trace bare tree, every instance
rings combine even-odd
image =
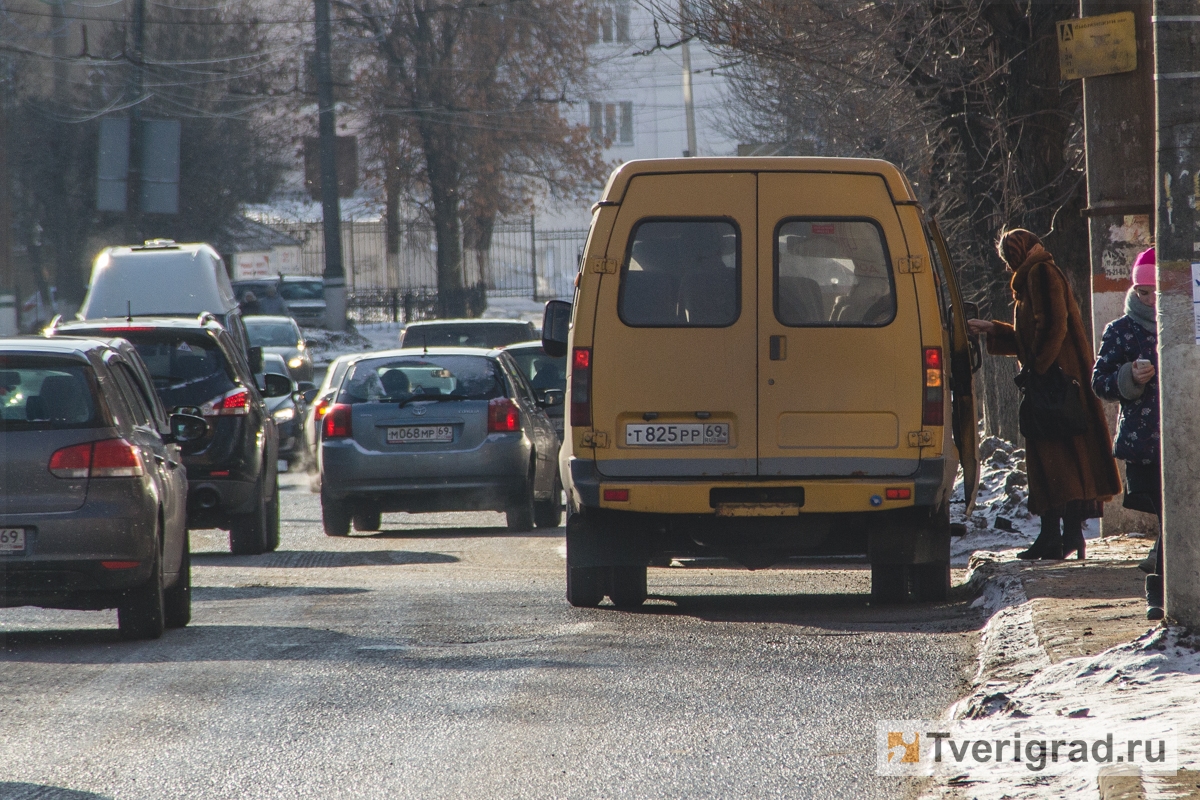
[[[343,25],[359,34],[371,61],[357,79],[362,95],[374,98],[373,115],[397,152],[420,152],[419,167],[412,179],[426,201],[437,239],[439,313],[457,317],[478,309],[469,308],[462,247],[465,221],[466,245],[477,254],[487,251],[496,217],[530,207],[536,190],[573,198],[592,190],[604,173],[599,148],[589,140],[582,125],[571,125],[559,111],[586,76],[586,26],[582,0],[511,0],[484,4],[471,0],[337,0],[336,7]]]

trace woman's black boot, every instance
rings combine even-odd
[[[1075,517],[1063,517],[1062,546],[1063,558],[1069,558],[1073,553],[1078,560],[1085,560],[1086,544],[1082,529],[1083,520]]]
[[[1145,580],[1146,588],[1147,607],[1146,616],[1148,620],[1160,620],[1164,618],[1164,588],[1162,575],[1156,574],[1147,575]]]
[[[1059,527],[1060,517],[1056,514],[1043,514],[1041,518],[1041,531],[1033,544],[1026,550],[1017,553],[1017,558],[1025,560],[1035,560],[1044,559],[1059,560],[1063,558],[1063,539]]]

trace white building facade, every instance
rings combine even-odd
[[[697,153],[688,153],[688,137],[683,85],[683,51],[678,30],[659,21],[657,27],[651,13],[634,0],[595,0],[592,18],[593,42],[588,49],[594,76],[592,94],[583,101],[563,108],[569,120],[587,125],[596,141],[605,143],[604,157],[613,167],[633,159],[736,155],[737,143],[722,132],[726,83],[717,60],[696,40],[689,44]],[[583,204],[576,207],[540,203],[537,224],[551,228],[585,228],[590,222],[590,209]]]

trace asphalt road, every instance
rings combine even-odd
[[[48,800],[203,798],[890,798],[911,796],[914,785],[876,776],[873,735],[876,719],[935,717],[961,693],[973,665],[980,620],[961,591],[952,603],[888,609],[868,605],[869,572],[862,568],[757,572],[687,568],[650,570],[651,602],[639,613],[571,609],[564,600],[562,530],[510,536],[500,514],[387,515],[382,533],[333,541],[320,533],[318,500],[299,476],[287,480],[280,552],[258,557],[232,557],[220,531],[194,531],[194,622],[151,643],[124,643],[117,638],[115,613],[0,609],[0,797]]]

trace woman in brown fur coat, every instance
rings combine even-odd
[[[1026,456],[1030,512],[1041,515],[1041,531],[1033,546],[1017,555],[1024,559],[1063,558],[1075,552],[1080,560],[1086,555],[1082,527],[1089,506],[1113,498],[1122,488],[1112,449],[1111,437],[1101,404],[1089,385],[1095,357],[1067,279],[1036,235],[1022,228],[1003,233],[997,250],[1012,274],[1011,284],[1014,300],[1014,322],[968,320],[971,333],[986,334],[988,353],[1017,357],[1022,365],[1041,375],[1056,364],[1080,385],[1084,394],[1087,431],[1071,438],[1026,440]]]

